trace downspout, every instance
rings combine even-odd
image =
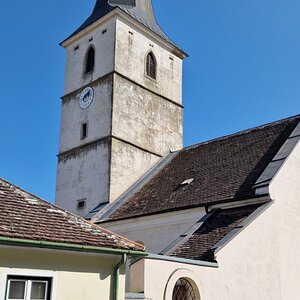
[[[127,254],[122,254],[122,258],[121,259],[115,267],[114,272],[114,279],[113,296],[113,300],[120,300],[119,297],[119,283],[120,273],[120,269],[125,263],[126,265],[127,258]]]

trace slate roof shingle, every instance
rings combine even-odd
[[[221,138],[183,149],[156,175],[134,194],[110,216],[109,220],[114,220],[148,215],[191,208],[203,206],[210,204],[245,199],[255,197],[253,186],[296,127],[300,120],[300,115],[293,117]],[[193,181],[190,185],[180,186],[181,183],[193,177]]]
[[[200,228],[195,231],[189,239],[177,247],[170,255],[173,256],[190,259],[197,260],[214,261],[214,251],[213,247],[232,231],[234,229],[239,226],[242,222],[259,208],[263,204],[256,204],[252,205],[227,209],[220,209],[215,212],[212,217],[205,221]]]
[[[91,246],[125,250],[144,251],[144,246],[129,240],[113,233],[81,218],[71,214],[13,185],[0,178],[0,237],[60,243],[73,244],[84,246]]]

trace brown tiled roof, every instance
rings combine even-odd
[[[126,250],[143,251],[145,247],[115,234],[81,218],[71,214],[7,182],[0,178],[0,237],[4,237],[40,241],[61,243],[74,244],[84,246],[92,246]]]
[[[149,181],[110,216],[110,219],[118,219],[134,217],[190,208],[218,202],[249,198],[255,196],[253,186],[300,121],[300,115],[269,124],[218,139],[199,144],[182,150],[155,176]],[[188,179],[194,179],[190,185],[181,186],[181,183]]]
[[[228,209],[217,210],[212,216],[212,217],[206,220],[198,230],[196,230],[188,240],[177,247],[170,255],[183,258],[198,260],[203,260],[214,261],[214,251],[213,247],[225,237],[234,229],[238,226],[248,217],[258,209],[263,204],[255,204],[257,205],[252,205]]]

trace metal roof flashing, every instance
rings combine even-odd
[[[138,262],[143,259],[152,260],[157,260],[166,261],[170,262],[187,264],[192,265],[200,266],[204,267],[219,268],[219,266],[217,262],[212,262],[197,260],[188,259],[170,256],[157,254],[151,254],[151,252],[148,256],[140,257],[134,259],[130,262],[130,266]]]
[[[257,195],[261,195],[269,193],[269,186],[273,181],[278,173],[285,163],[299,142],[300,138],[300,121],[296,127],[280,149],[267,167],[256,182],[254,186],[256,196]]]

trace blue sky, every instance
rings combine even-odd
[[[183,99],[185,107],[184,122],[184,140],[185,146],[300,113],[300,0],[194,0],[189,1],[169,0],[153,0],[156,16],[161,26],[170,37],[191,56],[184,63],[183,92]],[[28,1],[18,0],[16,1],[2,1],[0,5],[1,63],[0,82],[1,92],[0,101],[1,107],[2,135],[0,151],[0,176],[50,201],[54,199],[60,111],[60,97],[63,91],[65,52],[58,44],[84,21],[92,10],[95,0],[56,0],[46,1],[34,0]]]

